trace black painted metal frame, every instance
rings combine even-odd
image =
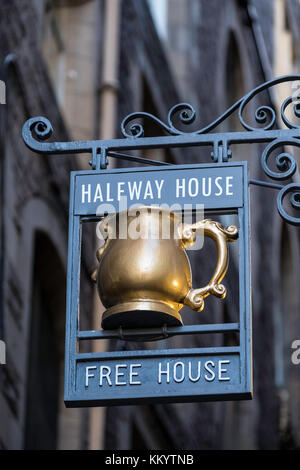
[[[41,117],[29,119],[23,127],[23,139],[30,149],[40,154],[68,154],[91,153],[92,157],[90,163],[93,170],[99,174],[106,171],[110,157],[157,166],[170,164],[128,154],[128,150],[163,148],[210,147],[212,160],[215,165],[230,166],[231,150],[232,145],[237,144],[263,143],[267,144],[261,155],[261,163],[264,173],[276,182],[249,180],[250,183],[279,190],[277,201],[278,211],[285,221],[294,225],[300,225],[300,217],[287,213],[284,199],[290,194],[289,202],[293,211],[300,208],[300,184],[292,179],[297,169],[295,157],[285,150],[286,146],[300,148],[300,125],[294,124],[287,116],[287,111],[290,106],[296,119],[300,118],[300,82],[300,75],[291,75],[274,79],[254,89],[229,108],[223,115],[207,126],[192,132],[184,132],[176,127],[175,121],[188,126],[195,121],[195,111],[189,104],[181,103],[170,109],[166,123],[151,114],[141,112],[130,114],[122,121],[121,128],[123,139],[68,142],[44,142],[52,135],[52,126],[48,119]],[[99,396],[98,392],[91,392],[88,396],[84,391],[78,392],[76,378],[82,375],[82,368],[91,361],[113,361],[133,357],[133,352],[127,351],[96,354],[90,353],[85,354],[77,353],[77,345],[81,340],[110,339],[114,338],[126,340],[128,331],[77,331],[77,317],[79,297],[78,288],[80,280],[79,268],[80,252],[80,217],[73,213],[71,197],[68,284],[68,307],[66,337],[66,370],[65,401],[68,406],[88,406],[142,402],[154,400],[151,390],[144,396],[129,392],[128,396]],[[235,387],[222,394],[222,399],[243,398],[251,398],[252,391],[251,374],[251,337],[250,333],[251,315],[248,309],[240,308],[240,313],[247,311],[246,324],[241,316],[238,323],[214,325],[195,325],[164,330],[166,337],[178,334],[190,334],[213,333],[231,331],[240,331],[240,347],[231,351],[226,348],[227,353],[240,355],[244,348],[248,351],[247,357],[241,357],[242,377],[241,388]],[[278,117],[274,108],[268,105],[257,107],[254,116],[256,127],[250,125],[244,118],[245,107],[260,93],[284,82],[290,82],[294,93],[283,101]],[[244,280],[240,287],[240,292],[248,295],[246,305],[250,305],[248,246],[247,228],[249,219],[239,210],[239,225],[241,236],[241,245],[239,259],[242,264],[239,269],[244,275]],[[180,401],[206,399],[220,399],[220,394],[202,393],[194,395],[174,393],[174,397],[160,396],[161,401]],[[235,112],[237,112],[239,121],[244,130],[240,132],[216,132],[217,127]],[[162,351],[134,351],[136,356],[152,362],[154,356],[161,358],[170,356],[170,350]],[[144,136],[144,120],[150,120],[162,129],[162,135],[155,137]],[[219,350],[201,348],[184,352],[188,358],[190,353],[195,355],[220,354]],[[131,330],[130,337],[151,334],[153,331]],[[244,186],[245,196],[248,189],[248,180],[245,176]],[[176,350],[171,353],[176,357],[183,351]],[[272,154],[276,156],[272,165],[270,157]],[[75,188],[71,184],[71,196]],[[278,184],[284,180],[287,184]]]
[[[252,399],[251,296],[250,269],[248,182],[247,162],[232,162],[234,163],[181,165],[158,167],[107,170],[105,176],[103,171],[76,171],[71,173],[68,253],[68,277],[65,358],[65,389],[64,400],[67,407],[103,406],[156,403]],[[131,175],[132,179],[140,178],[149,179],[149,174],[179,173],[182,177],[187,170],[199,175],[206,169],[212,174],[217,171],[241,169],[235,183],[241,197],[228,206],[221,201],[214,208],[206,209],[206,215],[235,215],[239,230],[238,253],[238,270],[239,274],[238,287],[238,312],[235,323],[194,324],[177,327],[138,328],[125,330],[120,327],[114,330],[81,330],[80,325],[80,274],[83,224],[101,219],[101,215],[93,205],[81,210],[76,196],[84,178],[88,181],[95,177],[99,181],[104,177],[111,178],[116,174],[122,181],[122,175]],[[82,351],[80,346],[83,340],[90,340],[89,347],[94,340],[118,339],[123,341],[146,340],[156,336],[158,341],[179,335],[229,334],[235,333],[235,345],[228,345],[213,347],[168,347],[160,342],[157,349],[140,349],[135,343],[133,347],[102,351]],[[205,381],[194,383],[184,379],[180,384],[170,382],[159,385],[157,381],[158,364],[183,364],[186,370],[188,363],[195,365],[199,362],[204,363],[208,360],[215,364],[220,360],[231,363],[230,383],[214,380],[212,384]],[[100,368],[129,367],[133,364],[139,365],[141,373],[139,387],[132,386],[128,383],[122,387],[110,384],[102,387],[92,372],[91,385],[86,385],[86,370],[96,371]]]

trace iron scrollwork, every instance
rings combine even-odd
[[[292,104],[295,118],[300,119],[300,92],[296,89],[295,93],[284,100],[278,114],[273,106],[265,105],[260,106],[254,111],[255,126],[248,123],[244,117],[246,107],[257,95],[277,85],[287,82],[300,85],[300,75],[289,75],[274,79],[255,88],[235,103],[213,122],[195,131],[185,132],[176,127],[175,120],[186,126],[193,124],[196,118],[196,113],[193,107],[187,103],[180,103],[172,107],[169,112],[166,123],[154,115],[144,112],[131,113],[124,118],[121,124],[122,139],[102,140],[70,142],[44,142],[52,136],[52,126],[48,119],[42,117],[30,118],[23,126],[23,138],[27,146],[35,152],[45,154],[59,154],[84,153],[88,152],[92,154],[91,164],[94,169],[106,169],[108,162],[108,156],[150,164],[162,164],[151,160],[120,153],[117,151],[128,149],[132,150],[137,149],[199,145],[213,146],[213,160],[220,163],[228,160],[230,156],[229,146],[236,143],[268,143],[261,156],[261,163],[264,173],[273,180],[282,181],[288,180],[287,185],[276,185],[269,183],[269,187],[278,187],[279,191],[277,199],[278,212],[285,221],[294,225],[300,225],[300,217],[290,216],[284,207],[284,200],[290,195],[289,201],[292,209],[300,210],[300,183],[290,181],[297,171],[297,164],[294,156],[285,150],[286,146],[300,148],[300,126],[292,122],[287,116],[287,111]],[[236,111],[243,131],[222,133],[216,132],[216,128],[230,117]],[[163,135],[155,137],[144,136],[145,130],[142,122],[149,119],[161,129]],[[270,155],[279,149],[280,153],[276,156],[272,168]],[[258,182],[254,183],[268,186],[268,182]]]
[[[255,88],[235,103],[213,122],[206,126],[196,131],[188,132],[184,132],[175,127],[174,122],[174,117],[178,114],[179,119],[182,124],[187,125],[191,124],[195,121],[196,113],[193,107],[187,103],[180,103],[172,107],[168,114],[167,124],[162,121],[153,115],[145,112],[132,113],[125,117],[121,124],[121,130],[124,137],[128,138],[132,137],[137,138],[144,136],[144,130],[143,125],[139,122],[135,122],[139,119],[150,119],[154,122],[170,135],[177,136],[186,134],[199,135],[207,133],[212,131],[222,123],[238,109],[238,117],[242,127],[248,131],[265,130],[263,131],[271,130],[274,126],[276,122],[276,110],[270,106],[264,105],[257,108],[255,112],[255,121],[260,125],[266,125],[258,128],[252,126],[245,121],[243,117],[244,111],[248,103],[256,96],[260,93],[276,85],[286,82],[294,82],[299,81],[300,86],[300,75],[291,75],[277,78],[271,81],[265,83]],[[289,121],[285,114],[286,109],[291,103],[296,101],[294,107],[294,111],[297,118],[300,118],[300,96],[291,96],[284,101],[281,108],[281,118],[285,125],[291,129],[299,129],[300,127]],[[129,131],[126,130],[129,125]]]
[[[213,130],[222,123],[237,110],[240,124],[245,130],[250,132],[261,131],[268,131],[274,128],[277,119],[277,115],[276,111],[273,107],[265,105],[257,108],[254,115],[256,123],[261,127],[253,127],[244,120],[243,115],[245,109],[248,103],[257,95],[263,91],[273,86],[286,82],[296,82],[300,80],[300,76],[295,75],[278,78],[263,84],[254,89],[238,101],[217,119],[209,125],[191,133],[193,135],[199,135],[204,134]],[[179,130],[174,126],[173,121],[174,116],[179,113],[179,119],[182,124],[188,125],[195,121],[196,114],[194,109],[190,104],[182,103],[171,108],[168,115],[168,124],[166,124],[154,116],[147,113],[133,113],[129,115],[122,121],[121,128],[124,137],[133,137],[138,138],[144,135],[144,130],[142,124],[133,122],[140,118],[145,118],[153,120],[166,132],[172,135],[182,135],[188,133]],[[287,152],[282,152],[276,156],[275,164],[278,171],[273,170],[268,166],[270,154],[278,148],[283,148],[288,145],[296,147],[300,147],[299,135],[293,135],[282,138],[275,138],[266,148],[263,152],[261,160],[262,167],[266,175],[272,179],[283,181],[293,177],[297,169],[296,160],[292,154]],[[292,183],[282,187],[277,198],[277,203],[278,211],[282,218],[287,222],[294,225],[300,225],[300,218],[291,216],[284,209],[283,202],[288,193],[291,193],[290,200],[291,206],[295,209],[300,209],[300,185],[296,183]],[[292,103],[295,117],[300,119],[300,96],[296,91],[295,95],[285,99],[281,106],[280,115],[283,124],[289,129],[298,130],[300,126],[290,121],[286,115],[286,111]],[[130,133],[126,130],[130,124],[129,129]]]

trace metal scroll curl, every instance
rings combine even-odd
[[[59,143],[44,143],[44,141],[48,139],[52,136],[53,130],[52,126],[50,122],[47,118],[40,116],[29,119],[26,121],[23,127],[22,132],[23,139],[25,143],[29,148],[42,153],[54,153]]]
[[[258,95],[265,90],[285,82],[300,83],[300,75],[291,75],[276,78],[257,87],[240,99],[215,120],[206,126],[192,132],[179,130],[175,123],[189,126],[195,121],[196,117],[195,109],[189,103],[179,103],[172,107],[169,111],[166,123],[157,117],[147,112],[138,112],[127,115],[123,120],[121,124],[121,130],[123,137],[131,140],[143,137],[145,136],[143,121],[149,120],[156,124],[163,132],[172,136],[191,135],[200,135],[207,134],[215,129],[236,111],[241,125],[245,129],[253,133],[256,131],[268,131],[275,127],[277,117],[276,111],[273,107],[265,105],[258,107],[254,113],[254,119],[258,126],[250,125],[244,118],[245,110],[248,104]],[[27,146],[33,150],[44,153],[65,153],[96,152],[101,146],[101,141],[69,142],[62,142],[42,143],[50,137],[52,133],[52,126],[48,119],[40,116],[29,120],[24,124],[23,131],[23,138]],[[288,97],[283,103],[281,107],[280,117],[283,123],[290,129],[299,129],[300,125],[294,123],[286,116],[286,112],[289,106],[294,102],[294,116],[300,120],[300,94],[296,92],[293,96]]]
[[[293,137],[286,139],[276,139],[267,146],[263,152],[261,161],[263,169],[266,175],[275,180],[285,180],[291,177],[295,174],[297,167],[296,161],[294,157],[291,153],[286,152],[282,152],[278,154],[275,158],[275,165],[278,171],[274,171],[274,170],[270,168],[269,163],[271,154],[277,149],[288,145],[289,146],[300,147],[300,141]]]
[[[90,153],[97,152],[99,147],[99,141],[84,141],[62,142],[44,142],[52,136],[53,130],[51,123],[47,118],[40,116],[29,119],[26,121],[23,127],[22,132],[23,139],[27,147],[36,152],[44,154],[67,154],[88,152]]]
[[[148,164],[156,164],[155,161],[115,152],[119,150],[141,148],[154,148],[163,146],[160,136],[152,138],[150,146],[146,141],[145,146],[136,140],[144,136],[143,120],[152,120],[163,132],[172,136],[182,136],[184,145],[198,145],[201,139],[202,145],[212,145],[214,149],[214,161],[222,162],[226,160],[229,150],[229,146],[235,143],[269,142],[262,154],[262,167],[266,175],[274,180],[281,181],[292,178],[297,168],[295,157],[288,150],[289,146],[300,148],[300,124],[292,122],[293,118],[300,120],[300,91],[294,86],[300,84],[300,75],[289,75],[274,79],[255,88],[235,103],[213,122],[206,126],[191,132],[185,132],[178,128],[178,124],[189,126],[195,122],[196,113],[193,107],[187,103],[179,103],[170,109],[166,122],[146,112],[131,113],[122,120],[121,129],[124,139],[62,142],[45,142],[52,136],[52,126],[48,119],[40,116],[30,119],[24,124],[22,132],[24,142],[32,150],[40,154],[65,154],[92,153],[91,166],[95,169],[107,169],[107,155]],[[244,117],[247,106],[261,93],[268,89],[285,82],[292,82],[291,88],[296,89],[294,93],[283,101],[279,114],[272,106],[264,105],[257,107],[254,113],[254,119],[258,126],[250,125]],[[280,190],[277,201],[279,213],[286,222],[296,225],[300,225],[300,218],[294,216],[295,210],[300,210],[300,188],[298,183],[289,181],[286,186],[270,184],[269,186]],[[241,126],[248,132],[212,133],[216,128],[234,113],[236,111]],[[164,146],[176,146],[178,140],[171,137],[164,141]],[[290,193],[290,207],[292,215],[287,214],[287,197]],[[263,186],[268,186],[268,182],[260,182]],[[187,134],[189,139],[184,139]],[[270,157],[275,155],[275,160]],[[278,125],[277,129],[273,128]]]
[[[34,133],[39,140],[44,141],[51,137],[53,130],[52,126],[50,122],[47,118],[41,117],[37,118],[29,119],[28,124],[28,129]]]
[[[283,220],[295,226],[300,226],[300,217],[296,217],[288,214],[284,206],[284,201],[290,193],[289,199],[289,203],[293,209],[300,210],[300,183],[292,183],[283,187],[278,194],[277,199],[277,203],[278,211]]]
[[[124,137],[129,138],[138,138],[144,136],[144,129],[143,125],[139,119],[146,119],[152,121],[168,134],[176,136],[189,134],[194,135],[198,135],[210,132],[222,123],[238,109],[238,117],[242,127],[249,131],[265,131],[273,129],[275,125],[277,116],[276,111],[273,107],[265,105],[259,106],[255,111],[254,116],[255,122],[259,125],[255,127],[246,122],[243,116],[247,105],[260,93],[272,87],[285,82],[293,82],[300,81],[300,75],[290,75],[276,78],[257,87],[251,91],[226,110],[223,114],[210,124],[195,131],[189,132],[184,132],[175,126],[174,121],[176,116],[181,124],[190,125],[195,121],[196,115],[194,108],[189,103],[180,103],[171,108],[168,114],[168,121],[165,123],[155,116],[149,113],[141,112],[131,113],[124,118],[121,124],[121,131]],[[294,101],[294,114],[296,118],[300,118],[300,95],[298,96],[289,96],[283,103],[281,107],[280,117],[285,125],[289,128],[295,129],[300,127],[289,120],[285,113],[288,106]]]
[[[151,120],[166,132],[171,135],[181,135],[185,133],[176,128],[173,122],[174,117],[179,113],[179,118],[181,122],[186,125],[193,123],[196,117],[196,113],[194,109],[190,104],[186,103],[179,103],[171,108],[168,114],[168,124],[166,124],[158,118],[153,115],[149,113],[143,112],[132,113],[124,118],[121,124],[121,129],[123,136],[127,138],[134,137],[136,138],[144,136],[144,127],[140,122],[136,122],[137,120],[142,118]]]
[[[291,96],[286,99],[282,104],[281,109],[281,117],[286,126],[291,129],[300,129],[300,126],[293,123],[286,117],[285,112],[288,106],[292,103],[294,103],[293,108],[294,114],[296,118],[300,118],[300,95],[296,95],[298,96]]]
[[[271,154],[277,149],[281,149],[285,146],[292,146],[300,148],[300,140],[293,138],[287,139],[277,139],[271,142],[265,149],[262,155],[262,167],[266,175],[275,180],[281,181],[291,178],[295,173],[297,169],[297,164],[294,156],[290,153],[286,151],[282,151],[276,155],[273,166],[276,170],[270,167]],[[284,220],[290,224],[298,226],[300,225],[300,217],[289,215],[286,208],[287,204],[284,205],[284,200],[287,201],[289,195],[289,202],[291,210],[300,210],[300,183],[290,183],[283,186],[280,190],[277,197],[277,206],[279,214]]]

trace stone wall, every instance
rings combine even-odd
[[[26,407],[28,387],[28,376],[31,365],[28,360],[31,341],[31,330],[32,291],[34,280],[34,259],[45,256],[43,264],[48,283],[52,282],[55,294],[62,299],[60,304],[54,299],[44,299],[48,304],[53,300],[57,309],[55,323],[59,331],[56,339],[59,344],[60,360],[63,365],[64,331],[64,305],[66,281],[69,184],[70,171],[76,169],[77,165],[73,157],[48,157],[35,155],[25,147],[21,134],[23,124],[29,117],[44,115],[53,123],[55,139],[64,141],[69,139],[53,90],[41,51],[34,26],[39,21],[32,1],[13,0],[9,2],[0,2],[0,53],[1,61],[10,53],[15,54],[15,60],[8,70],[7,83],[8,96],[6,114],[7,122],[5,132],[5,153],[1,152],[3,175],[3,193],[5,198],[2,202],[4,233],[4,338],[7,348],[7,364],[0,369],[0,407],[1,411],[0,430],[0,447],[10,449],[24,447],[24,430],[26,426]],[[64,446],[64,440],[67,435],[68,447],[81,448],[83,440],[81,425],[83,413],[76,410],[66,410],[61,419],[58,445]],[[42,233],[53,247],[53,253],[62,267],[62,278],[56,271],[51,270],[52,259],[47,259],[47,251],[41,248],[36,252],[37,246],[35,242],[37,233]],[[83,262],[83,283],[87,286],[85,290],[87,305],[91,300],[91,286],[87,279],[90,267]],[[69,436],[71,424],[76,431],[71,443]],[[61,371],[60,382],[63,380]],[[39,375],[34,380],[39,381]],[[60,399],[62,407],[62,393]],[[49,362],[51,354],[49,350]]]

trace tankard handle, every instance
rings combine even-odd
[[[215,241],[217,246],[217,252],[218,258],[216,267],[208,284],[204,287],[197,289],[191,289],[186,296],[183,303],[193,309],[199,312],[203,310],[204,306],[204,298],[211,294],[219,298],[225,298],[226,294],[226,289],[224,285],[220,284],[227,271],[228,265],[228,249],[227,242],[232,242],[237,240],[238,236],[238,230],[236,226],[231,225],[226,228],[223,227],[221,223],[208,219],[207,219],[191,224],[182,224],[180,231],[181,238],[185,247],[194,243],[195,233],[200,230],[204,230],[204,235],[209,237]]]

